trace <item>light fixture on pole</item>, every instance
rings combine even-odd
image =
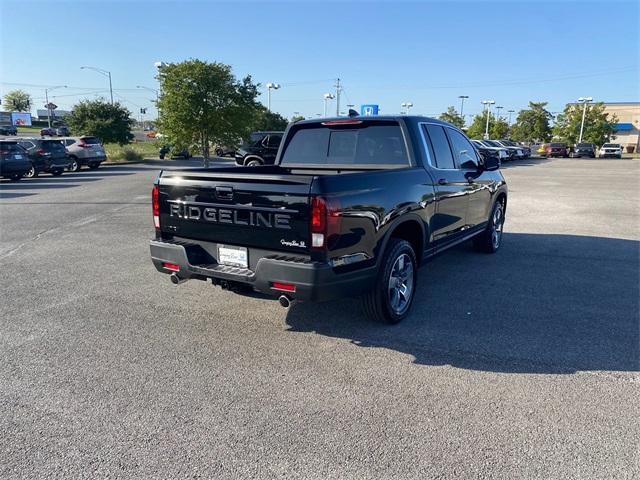
[[[400,112],[408,115],[410,110],[413,106],[413,103],[409,102],[403,102],[402,104],[401,102],[401,107],[405,109],[405,112]]]
[[[268,90],[268,111],[271,111],[271,90],[276,90],[280,88],[280,84],[270,82],[266,84],[266,86]]]
[[[578,100],[579,103],[583,103],[583,111],[580,131],[578,143],[582,143],[583,134],[587,105],[588,103],[593,101],[593,97],[579,97]]]
[[[327,113],[327,107],[328,101],[334,99],[335,97],[335,95],[331,93],[326,93],[323,95],[324,107],[324,113],[323,115],[326,119]]]
[[[511,118],[512,114],[516,111],[514,110],[509,110],[507,111],[509,115],[508,120],[508,125],[510,128],[511,124]]]
[[[505,107],[501,106],[496,106],[497,114],[496,113],[498,121],[501,117],[500,116],[500,110],[501,110]]]
[[[66,84],[60,86],[56,86],[48,88],[45,88],[45,97],[47,112],[48,128],[51,128],[51,108],[48,97],[48,92],[49,92],[56,89],[63,88],[67,88]]]
[[[460,95],[457,97],[461,100],[461,104],[460,115],[464,121],[464,115],[463,111],[464,105],[464,100],[469,98],[469,96],[467,95]]]
[[[111,72],[110,72],[106,70],[95,67],[87,66],[82,66],[79,68],[84,69],[88,69],[93,70],[103,75],[104,76],[108,77],[109,81],[110,96],[111,100],[111,104],[115,103],[114,102],[113,97],[112,80],[111,77]]]
[[[486,114],[486,122],[485,133],[483,138],[486,140],[490,139],[489,138],[489,123],[490,109],[492,104],[496,104],[494,100],[483,100],[481,103],[485,106],[487,111]]]

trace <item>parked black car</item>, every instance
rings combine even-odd
[[[580,158],[584,157],[595,158],[596,156],[596,148],[594,144],[588,143],[577,143],[574,147],[570,153],[570,157],[575,158]]]
[[[68,136],[70,135],[70,131],[68,127],[66,126],[60,126],[55,129],[55,131],[57,136]]]
[[[44,172],[50,173],[55,176],[62,175],[65,169],[69,168],[72,162],[68,154],[62,141],[53,139],[22,139],[18,142],[26,151],[32,166],[25,176],[29,177],[36,177],[39,173]]]
[[[13,125],[0,125],[0,135],[17,135],[17,127]]]
[[[13,180],[20,180],[23,176],[29,172],[32,167],[31,162],[28,160],[27,153],[16,141],[0,140],[0,176]]]
[[[278,299],[285,308],[294,300],[318,301],[362,295],[365,312],[372,318],[395,324],[407,316],[416,293],[418,267],[434,255],[471,238],[478,250],[492,254],[500,248],[507,201],[507,188],[496,157],[480,158],[464,132],[452,125],[430,118],[406,115],[308,120],[288,125],[275,165],[240,168],[235,167],[160,171],[152,192],[154,237],[149,248],[155,269],[170,276],[175,285],[191,279],[209,280],[215,285],[238,291],[257,291]]]
[[[274,164],[280,143],[284,132],[270,131],[264,131],[262,132],[256,132],[252,133],[248,142],[239,147],[235,154],[235,161],[238,166],[249,166],[270,165]]]
[[[184,147],[174,147],[170,145],[165,145],[159,149],[159,158],[164,159],[168,155],[172,158],[181,158],[188,159],[192,156],[188,149]]]

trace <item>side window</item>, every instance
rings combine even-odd
[[[65,145],[68,146],[73,145],[71,144],[75,143],[75,140],[69,139],[68,139],[64,141]]]
[[[455,169],[454,161],[448,141],[445,133],[443,127],[437,125],[427,124],[426,129],[432,145],[435,158],[436,167],[442,169]]]
[[[277,148],[279,145],[281,141],[282,137],[279,135],[272,135],[268,137],[267,146],[273,148]]]
[[[455,160],[458,168],[466,170],[477,169],[478,165],[478,159],[474,148],[464,135],[456,130],[447,127],[447,134],[449,137],[453,151]]]

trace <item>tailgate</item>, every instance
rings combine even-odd
[[[313,176],[283,174],[279,175],[265,174],[256,171],[265,168],[261,166],[252,173],[245,173],[238,169],[227,169],[219,171],[163,171],[160,178],[160,223],[162,232],[182,238],[234,245],[294,252],[309,252],[309,196]]]

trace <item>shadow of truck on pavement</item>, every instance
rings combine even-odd
[[[291,332],[315,332],[321,335],[347,339],[357,346],[389,349],[412,355],[415,363],[426,365],[450,365],[461,368],[494,372],[567,374],[579,371],[639,371],[639,269],[640,241],[582,236],[505,233],[503,247],[496,255],[478,254],[467,243],[437,257],[420,269],[419,284],[411,315],[398,326],[375,324],[362,315],[358,301],[348,299],[318,304],[295,303],[285,318]]]

